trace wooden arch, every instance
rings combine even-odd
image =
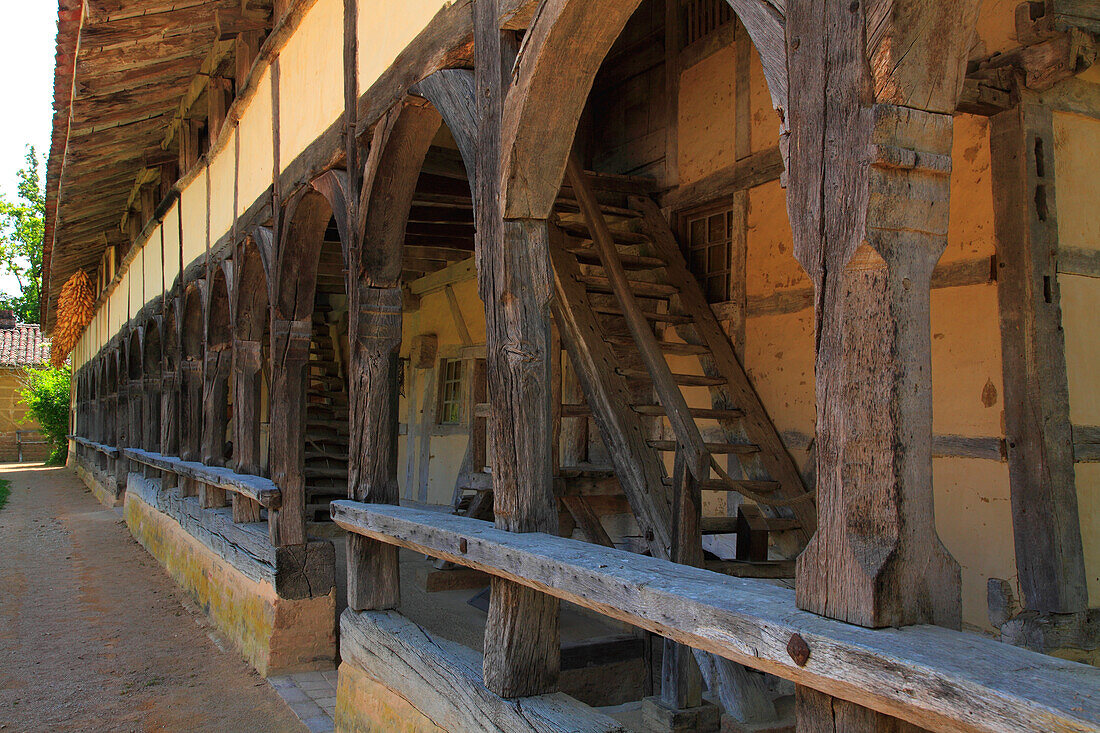
[[[319,260],[329,222],[333,217],[333,209],[324,195],[311,188],[305,188],[292,197],[285,210],[285,219],[277,249],[272,303],[275,317],[287,321],[301,321],[309,318],[313,312],[316,289]],[[342,242],[346,264],[347,260],[346,243]]]
[[[146,376],[159,376],[162,370],[163,344],[161,316],[149,318],[144,327],[144,339],[142,351],[143,357],[143,371]]]
[[[185,290],[182,299],[182,311],[180,321],[180,335],[183,360],[201,360],[203,356],[203,343],[204,325],[206,320],[205,305],[206,280],[200,279],[190,284]]]
[[[526,36],[514,72],[515,82],[504,103],[502,142],[502,208],[505,219],[547,219],[558,194],[579,121],[599,68],[642,0],[615,0],[600,3],[599,14],[593,14],[591,0],[548,0],[544,2]],[[786,41],[783,15],[769,0],[727,0],[748,32],[760,56],[773,101],[783,119],[787,105]]]
[[[206,290],[206,343],[208,349],[228,347],[232,341],[232,331],[233,315],[231,305],[230,292],[232,285],[232,262],[227,260],[212,267],[209,286]]]
[[[130,331],[125,341],[125,348],[127,367],[127,376],[129,380],[136,380],[141,378],[143,371],[143,342],[144,330],[142,326],[134,326]]]
[[[239,264],[235,269],[234,286],[231,292],[233,319],[233,334],[238,341],[261,341],[270,319],[270,284],[268,260],[261,242],[256,234],[249,234],[240,245],[238,258]]]

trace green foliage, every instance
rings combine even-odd
[[[45,439],[53,449],[46,465],[59,465],[65,462],[67,455],[67,438],[69,425],[71,370],[68,365],[60,369],[28,367],[24,369],[23,376],[24,388],[21,392],[22,404],[28,405],[28,418],[36,420],[40,425]]]
[[[0,268],[14,276],[18,283],[20,293],[0,295],[0,307],[12,308],[20,322],[38,322],[40,318],[40,297],[45,210],[45,192],[39,171],[41,162],[33,146],[27,146],[25,167],[18,171],[18,200],[12,203],[0,194]]]
[[[7,502],[10,495],[10,480],[6,479],[0,479],[0,510],[4,507]]]

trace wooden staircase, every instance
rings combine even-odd
[[[639,180],[587,173],[573,160],[567,169],[566,186],[556,209],[550,239],[555,282],[554,318],[584,392],[586,404],[564,405],[562,415],[592,415],[605,441],[618,479],[654,555],[734,574],[767,577],[793,576],[793,561],[768,561],[768,532],[781,532],[793,537],[800,550],[813,534],[817,515],[813,500],[698,283],[689,270],[675,237]],[[697,519],[701,491],[735,492],[748,500],[736,517]],[[738,562],[704,561],[699,539],[702,533],[738,533]]]
[[[311,338],[306,398],[306,436],[304,472],[306,488],[307,520],[313,522],[330,522],[329,503],[334,499],[346,499],[348,494],[349,406],[347,375],[346,330],[346,310],[344,306],[342,260],[338,249],[334,250],[326,243],[321,255]]]

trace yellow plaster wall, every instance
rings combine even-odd
[[[159,228],[143,249],[144,293],[147,302],[162,297],[164,286],[162,280],[163,275],[162,260],[162,244],[161,237],[163,229]]]
[[[1004,52],[1018,46],[1015,29],[1015,8],[1020,3],[1016,0],[982,0],[977,23],[977,40],[982,47],[976,55],[980,57]]]
[[[183,225],[183,264],[185,268],[198,258],[205,255],[207,243],[207,173],[204,169],[182,192],[179,204],[179,210]]]
[[[416,708],[411,702],[376,680],[354,663],[345,661],[339,667],[335,728],[342,733],[440,733],[444,731]]]
[[[235,206],[236,164],[234,143],[231,143],[222,149],[210,164],[208,173],[210,178],[210,239],[212,244],[231,229],[236,219],[237,213]]]
[[[812,283],[793,254],[793,236],[790,228],[786,205],[786,193],[779,182],[775,181],[752,189],[749,193],[749,207],[747,228],[746,289],[749,298],[771,295],[775,293],[812,288]]]
[[[261,675],[330,667],[335,654],[335,589],[325,597],[295,601],[279,598],[271,584],[250,579],[191,536],[174,520],[149,505],[133,492],[127,492],[125,499],[125,518],[132,534],[165,568],[169,575],[188,593]]]
[[[127,273],[127,279],[129,291],[129,318],[133,318],[137,315],[144,303],[144,273],[142,252],[139,252],[137,257],[132,261],[130,268]]]
[[[451,0],[406,0],[398,6],[387,0],[358,0],[358,50],[359,84],[361,92],[365,92],[393,62],[397,56],[428,24],[437,12],[451,4]]]
[[[343,93],[343,0],[317,0],[281,53],[279,60],[280,107],[279,112],[280,146],[280,163],[284,170],[302,151],[342,115],[344,106]],[[375,19],[401,14],[397,6],[391,3]],[[363,42],[369,45],[377,42],[371,35],[363,36]]]
[[[256,93],[241,117],[237,132],[240,142],[240,159],[242,163],[238,172],[239,198],[241,207],[248,207],[272,184],[273,152],[272,123],[272,87],[270,73],[264,73],[259,79]]]
[[[179,273],[180,240],[179,235],[179,204],[174,204],[165,216],[162,225],[162,229],[164,236],[164,280],[166,287],[171,288]]]
[[[990,166],[989,123],[987,118],[961,114],[954,117],[953,162],[948,245],[940,259],[940,265],[994,256],[995,240],[993,228],[993,199]]]
[[[735,111],[735,51],[732,45],[722,49],[683,71],[681,75],[678,109],[678,160],[681,184],[691,183],[734,162],[735,127],[733,123]]]
[[[1097,214],[1097,203],[1100,199],[1100,120],[1069,113],[1055,113],[1053,117],[1055,152],[1057,217],[1060,248],[1094,253],[1100,249],[1100,218]],[[1097,334],[1097,315],[1100,311],[1100,278],[1077,274],[1059,273],[1059,281],[1069,394],[1070,421],[1075,426],[1100,426],[1100,338]],[[1097,464],[1080,464],[1076,465],[1076,479],[1085,563],[1091,604],[1100,604],[1100,473]]]

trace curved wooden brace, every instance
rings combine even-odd
[[[476,215],[477,202],[476,197],[477,121],[474,72],[466,69],[446,69],[434,73],[411,88],[410,92],[420,95],[429,101],[439,113],[456,141],[467,172]]]
[[[353,233],[349,231],[349,199],[352,195],[350,178],[346,170],[330,169],[311,181],[310,185],[327,200],[337,225],[341,243],[342,254],[345,265],[350,273],[349,259]]]
[[[234,316],[231,297],[233,283],[232,276],[232,262],[227,259],[220,263],[212,273],[210,282],[205,293],[206,301],[205,305],[207,346],[225,346],[231,343],[234,324]],[[215,319],[219,319],[225,317],[225,323],[215,323]],[[215,327],[222,329],[215,333]]]
[[[358,281],[374,287],[393,287],[400,281],[402,262],[401,253],[410,209],[424,159],[443,121],[440,113],[425,101],[410,97],[392,108],[377,124],[365,165],[364,178],[358,209],[358,229],[363,235],[355,257]]]
[[[207,299],[206,295],[207,285],[205,278],[198,278],[188,285],[181,297],[182,305],[181,311],[179,336],[181,344],[181,354],[184,360],[203,357],[202,348],[202,335],[205,328]],[[198,347],[197,353],[191,353],[192,349],[187,348],[189,340],[197,339]],[[195,317],[192,312],[197,301],[199,313]],[[198,328],[197,335],[192,332]]]
[[[150,318],[145,325],[145,333],[142,351],[143,361],[143,370],[150,374],[151,364],[150,344],[158,345],[160,353],[156,355],[154,372],[161,372],[164,353],[164,345],[162,321],[162,316],[157,315]]]
[[[132,380],[138,375],[132,373],[135,367],[134,360],[136,353],[138,371],[140,372],[144,362],[143,355],[143,350],[144,328],[140,325],[131,327],[125,342],[127,365],[127,377]]]
[[[271,227],[256,225],[249,230],[246,239],[246,249],[248,240],[256,247],[260,257],[267,286],[267,295],[269,303],[274,300],[274,290],[276,258],[275,253],[275,236],[274,231]]]
[[[505,101],[502,141],[502,206],[505,219],[544,219],[549,216],[562,181],[575,133],[597,72],[641,0],[618,0],[601,3],[598,15],[587,0],[545,0],[529,28],[516,63],[513,86]],[[727,0],[749,33],[760,54],[773,101],[785,119],[787,100],[786,45],[783,14],[767,0]]]
[[[254,235],[248,235],[240,245],[239,266],[234,278],[234,286],[231,292],[231,306],[233,313],[233,329],[236,339],[250,341],[261,341],[265,325],[270,317],[270,279],[263,249]],[[270,229],[264,228],[267,236],[270,236]]]
[[[272,305],[278,318],[293,321],[308,319],[313,310],[319,254],[323,243],[324,234],[332,215],[332,210],[324,196],[315,190],[307,187],[297,192],[286,206],[284,221],[276,252]]]

